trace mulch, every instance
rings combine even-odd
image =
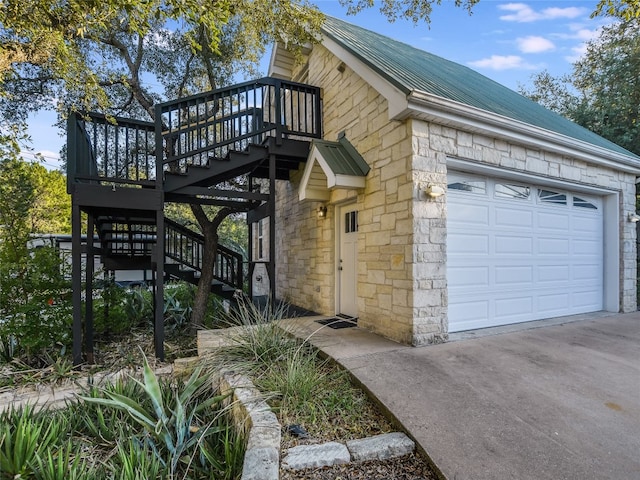
[[[305,470],[298,471],[280,470],[280,480],[408,480],[437,480],[438,478],[424,458],[416,453],[399,458],[380,461],[372,461]]]

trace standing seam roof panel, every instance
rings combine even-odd
[[[437,96],[510,118],[638,159],[636,155],[525,97],[465,66],[453,62],[387,37],[332,17],[327,17],[322,32],[341,45],[406,94],[414,90]]]

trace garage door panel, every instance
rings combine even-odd
[[[560,255],[563,256],[567,256],[570,251],[570,243],[569,239],[565,238],[547,238],[543,237],[537,239],[537,251],[539,255],[554,256]]]
[[[560,315],[571,307],[571,296],[566,293],[552,294],[542,295],[538,296],[538,312],[547,315]]]
[[[459,225],[468,228],[469,225],[487,225],[489,221],[489,207],[485,205],[470,205],[462,203],[457,204],[453,203],[447,207],[456,212],[451,226]]]
[[[456,318],[456,321],[465,326],[464,329],[477,328],[489,318],[489,304],[488,300],[483,300],[469,301],[459,300],[449,306],[449,314],[450,318]]]
[[[462,266],[458,267],[452,267],[448,269],[449,282],[456,286],[453,288],[461,288],[465,289],[472,286],[481,287],[487,287],[489,284],[489,267],[475,267]]]
[[[576,216],[573,219],[573,223],[572,227],[574,232],[583,232],[588,234],[599,228],[601,224],[602,220],[601,216],[592,215],[588,217]]]
[[[495,235],[495,255],[531,255],[533,252],[533,241],[530,237],[510,235]]]
[[[447,238],[447,242],[452,250],[455,251],[460,252],[460,254],[482,254],[489,255],[489,234],[480,235],[480,234],[457,233],[453,232],[448,232]]]
[[[529,229],[533,227],[533,218],[534,220],[533,212],[520,208],[515,208],[511,205],[503,207],[495,206],[495,227],[507,227],[511,230],[513,229],[524,228]]]
[[[562,212],[536,212],[537,222],[538,228],[542,231],[548,231],[550,230],[562,234],[566,234],[569,230],[569,225],[570,225],[568,213]],[[558,208],[557,206],[548,208]]]
[[[533,307],[534,299],[530,296],[518,296],[516,297],[495,299],[495,310],[494,315],[497,320],[508,318],[514,318],[520,320],[523,318],[530,319],[534,311]]]
[[[572,307],[576,309],[578,313],[582,313],[590,311],[593,311],[593,309],[600,309],[600,302],[597,301],[599,295],[601,295],[598,290],[584,290],[586,291],[575,292],[572,296]]]
[[[517,285],[521,286],[526,285],[532,285],[534,278],[533,271],[533,267],[529,266],[497,266],[494,268],[495,274],[495,286],[502,287],[509,285]]]
[[[573,247],[573,255],[584,255],[597,256],[601,254],[602,250],[601,243],[596,240],[582,239],[573,240],[572,248]]]
[[[601,310],[603,303],[603,221],[601,201],[593,198],[586,201],[568,192],[546,192],[544,199],[538,195],[542,187],[529,186],[531,196],[508,198],[496,194],[495,180],[486,178],[486,196],[452,189],[448,191],[447,250],[447,268],[449,295],[449,328],[451,332]]]
[[[541,284],[545,284],[562,282],[566,282],[570,280],[570,271],[569,266],[565,265],[541,265],[537,267],[538,276],[537,281]]]
[[[576,265],[573,270],[572,280],[577,281],[582,281],[595,282],[601,277],[603,273],[600,264],[593,264],[591,265]]]

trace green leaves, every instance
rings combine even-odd
[[[143,428],[146,434],[139,437],[140,443],[147,445],[150,449],[167,468],[172,476],[181,469],[186,458],[187,464],[191,464],[194,458],[207,455],[203,450],[206,446],[204,439],[222,430],[213,426],[214,421],[224,410],[219,408],[225,396],[206,395],[207,377],[201,375],[201,370],[196,370],[185,384],[179,389],[173,386],[162,384],[153,371],[145,356],[143,366],[143,380],[132,379],[144,394],[142,398],[135,398],[110,390],[104,390],[104,397],[82,397],[83,401],[122,411]],[[217,411],[212,420],[203,420],[202,413],[209,414]],[[207,397],[202,399],[203,394]]]
[[[640,154],[640,127],[638,106],[640,101],[640,24],[636,19],[620,22],[603,27],[598,38],[588,43],[586,54],[574,64],[573,74],[559,78],[551,77],[546,71],[534,77],[534,91],[523,93],[534,100],[636,154]],[[638,2],[612,2],[617,4]]]
[[[0,478],[27,478],[33,471],[33,465],[36,461],[38,451],[44,451],[57,440],[61,433],[62,427],[59,422],[50,422],[43,416],[35,416],[32,408],[28,406],[20,409],[12,409],[0,415]]]

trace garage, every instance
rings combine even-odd
[[[460,173],[449,173],[448,178],[447,205],[447,275],[449,298],[449,332],[468,330],[602,310],[604,293],[603,248],[603,203],[601,197],[525,182]]]

